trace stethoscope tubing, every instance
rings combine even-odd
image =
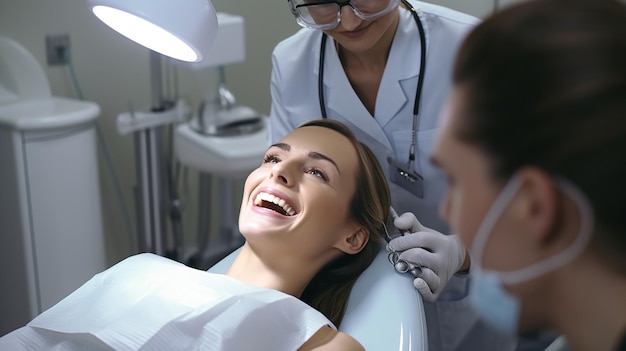
[[[417,12],[413,6],[406,0],[402,0],[403,3],[411,13],[417,26],[420,39],[420,69],[418,77],[413,113],[413,124],[412,128],[414,133],[413,138],[414,140],[416,133],[422,92],[425,73],[426,55],[426,47],[425,30]],[[318,85],[318,97],[322,118],[327,119],[327,113],[323,89],[324,85],[324,70],[326,46],[328,35],[323,32],[321,41],[320,50]],[[410,162],[414,161],[415,140],[413,141],[410,152]]]

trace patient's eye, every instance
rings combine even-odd
[[[317,168],[313,167],[306,169],[306,173],[316,176],[320,178],[326,182],[329,180],[328,176],[321,170]]]
[[[264,158],[263,163],[276,163],[280,162],[280,158],[275,154],[266,154]]]

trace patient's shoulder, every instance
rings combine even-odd
[[[355,339],[351,336],[345,333],[333,329],[327,326],[325,326],[319,330],[305,343],[299,348],[299,351],[331,351],[335,350],[350,351],[365,351],[364,347]]]

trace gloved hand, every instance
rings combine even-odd
[[[397,251],[400,259],[422,268],[422,273],[420,277],[414,279],[413,285],[420,293],[425,301],[434,302],[449,280],[462,266],[466,257],[466,250],[456,235],[445,235],[422,225],[412,213],[406,212],[394,220],[394,226],[403,232],[410,232],[405,235],[396,238],[390,241],[387,246],[387,251]]]

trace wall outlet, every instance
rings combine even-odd
[[[56,35],[47,35],[45,39],[46,39],[46,45],[47,61],[48,65],[60,65],[67,64],[67,55],[69,55],[70,45],[70,41],[69,34],[60,34]]]

